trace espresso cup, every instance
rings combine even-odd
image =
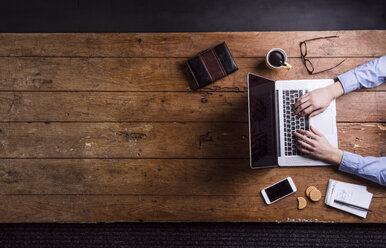
[[[283,49],[279,48],[273,48],[267,53],[266,57],[265,62],[268,68],[274,70],[281,69],[283,68],[288,70],[291,69],[292,66],[291,65],[287,63],[287,55],[285,51]]]

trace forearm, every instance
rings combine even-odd
[[[328,86],[327,88],[331,97],[331,101],[339,97],[344,94],[344,90],[342,85],[340,81],[338,80],[333,84]]]
[[[338,170],[342,171],[359,176],[380,184],[386,186],[386,157],[363,157],[359,155],[344,151],[342,159]]]
[[[338,78],[342,85],[345,93],[346,94],[362,87],[369,88],[375,87],[385,82],[386,74],[386,55],[377,59],[371,61],[338,76]]]
[[[338,165],[338,169],[342,161],[344,152],[343,151],[339,149],[334,147],[334,149],[331,153],[330,160],[332,164]]]

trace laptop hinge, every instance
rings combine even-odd
[[[280,121],[279,114],[279,90],[275,90],[275,94],[274,97],[275,101],[274,102],[275,112],[274,117],[275,115],[275,120],[274,124],[275,132],[276,153],[276,157],[281,157],[280,140],[280,134],[279,129],[280,131],[280,126],[279,119]]]

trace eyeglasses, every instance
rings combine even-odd
[[[306,42],[308,42],[321,39],[338,38],[340,36],[329,36],[325,37],[321,37],[305,40],[299,43],[301,56],[303,60],[303,63],[307,70],[310,75],[315,74],[317,74],[328,71],[337,67],[345,61],[345,59],[333,67],[321,71],[315,72],[314,71],[314,67],[310,60],[307,57],[306,59],[307,53],[307,46]]]

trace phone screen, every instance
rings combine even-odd
[[[283,181],[270,187],[265,189],[265,191],[270,201],[272,202],[276,200],[293,192],[291,185],[289,183],[288,179],[287,179]]]

